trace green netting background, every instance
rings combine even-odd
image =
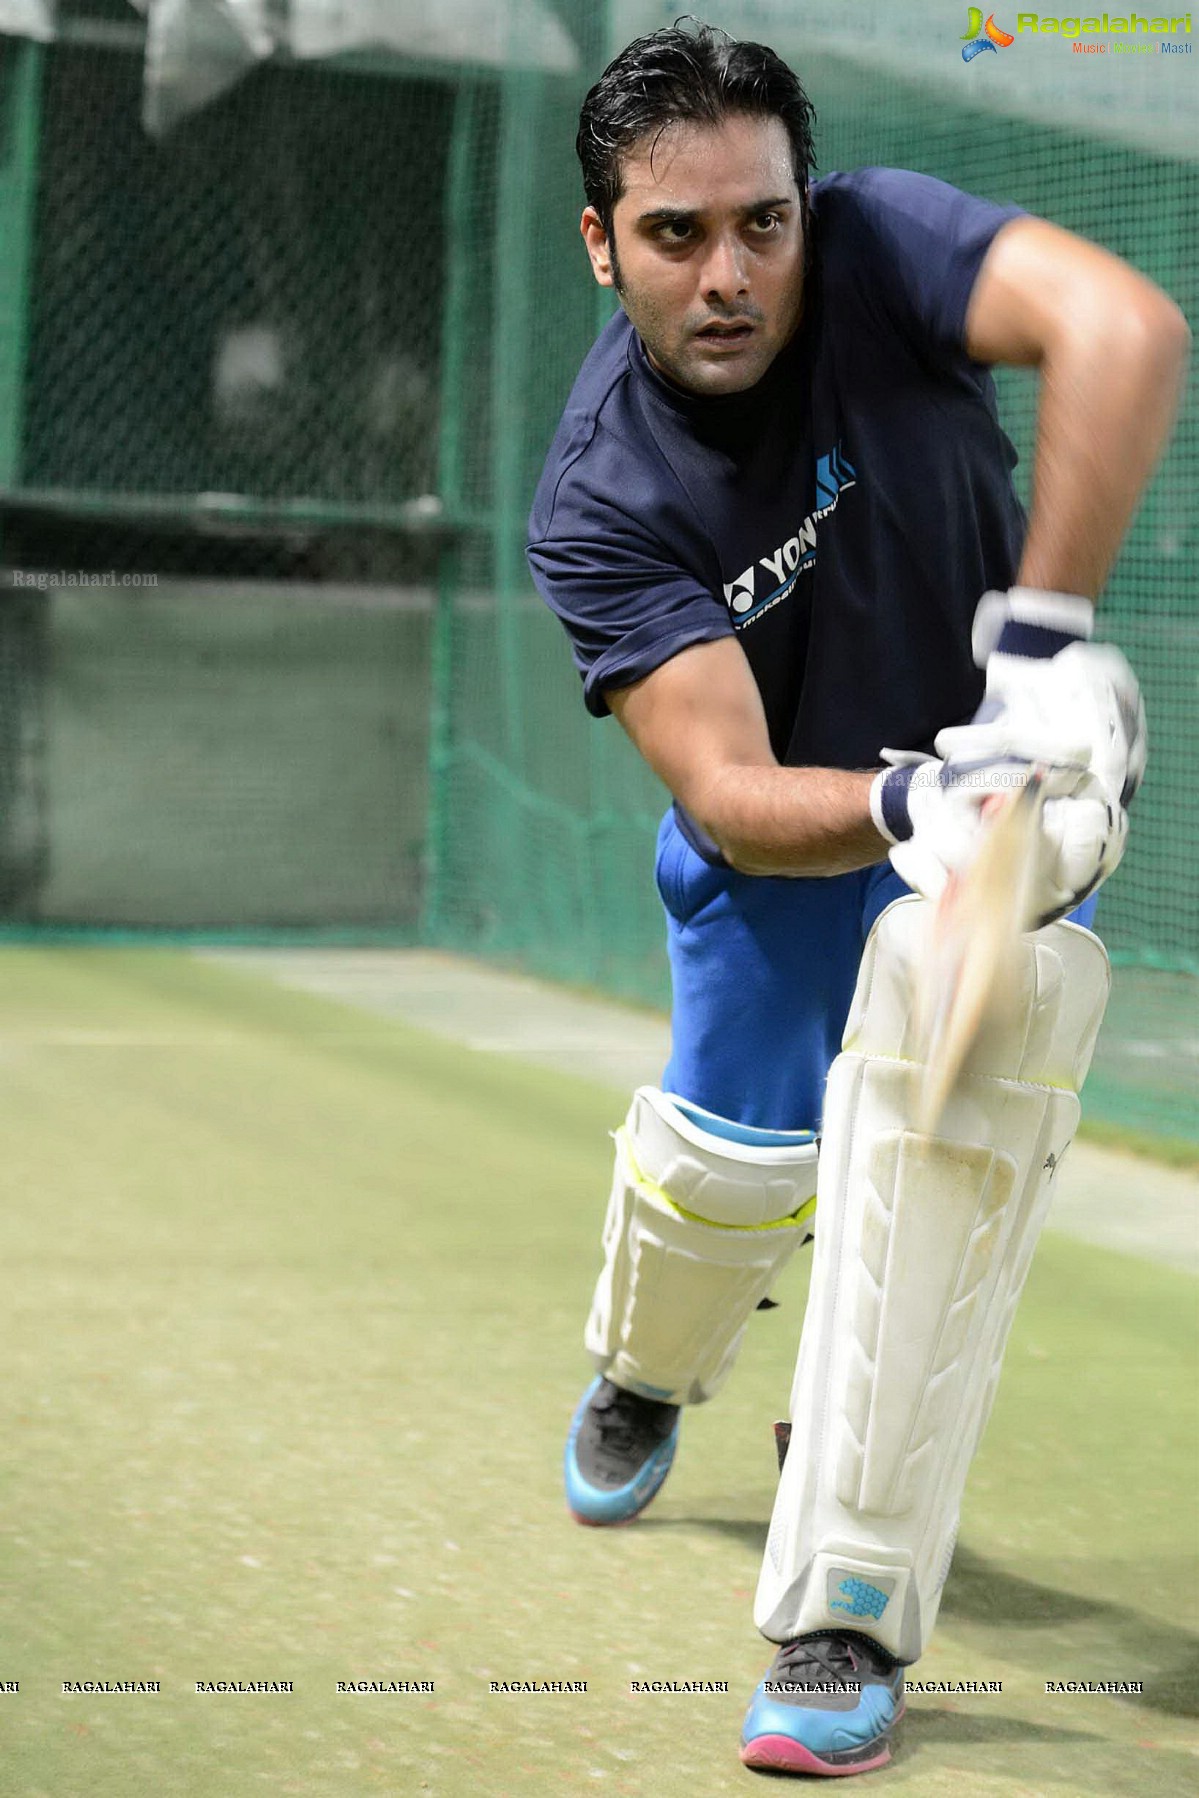
[[[662,921],[650,873],[663,793],[613,725],[587,719],[564,640],[530,587],[523,562],[523,523],[541,460],[579,362],[606,312],[576,237],[580,194],[572,147],[579,98],[613,46],[605,7],[567,0],[550,7],[578,50],[573,72],[538,69],[525,6],[513,9],[511,55],[492,65],[374,58],[261,66],[159,139],[141,128],[142,28],[125,0],[72,0],[49,47],[0,37],[0,720],[0,908],[9,931],[115,928],[380,935],[453,947],[655,1004],[667,997]],[[1119,972],[1091,1087],[1090,1111],[1127,1126],[1198,1139],[1199,813],[1192,767],[1199,672],[1199,409],[1193,396],[1110,584],[1103,627],[1133,658],[1147,694],[1153,748],[1127,859],[1102,899],[1101,922]],[[1043,214],[1128,256],[1197,316],[1198,165],[992,112],[856,58],[791,50],[817,106],[822,170],[879,162],[919,169]],[[1002,375],[1004,421],[1024,458],[1032,441],[1034,381]],[[714,15],[736,31],[738,7]]]

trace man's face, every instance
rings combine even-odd
[[[736,115],[713,127],[678,122],[638,144],[623,162],[624,192],[614,208],[611,234],[606,234],[594,208],[585,209],[580,226],[600,285],[615,287],[654,367],[683,390],[709,396],[741,392],[755,385],[793,334],[801,317],[804,250],[800,197],[793,173],[789,138],[781,120]]]

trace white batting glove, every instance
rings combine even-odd
[[[1128,807],[1143,778],[1146,755],[1145,713],[1135,675],[1118,648],[1090,643],[1095,608],[1086,598],[1017,587],[1005,593],[987,593],[979,604],[974,623],[973,644],[975,663],[986,670],[986,693],[978,712],[969,724],[941,731],[935,742],[936,753],[955,768],[1005,759],[1087,769],[1113,807]]]
[[[1034,894],[1038,928],[1079,905],[1119,865],[1127,835],[1126,807],[1139,784],[1145,762],[1144,714],[1135,678],[1120,652],[1088,643],[1094,608],[1084,599],[1017,589],[984,597],[975,620],[975,657],[987,670],[987,694],[972,724],[941,731],[935,742],[941,761],[883,751],[883,758],[897,764],[876,777],[870,796],[875,825],[892,845],[890,859],[904,881],[926,897],[938,898],[950,873],[964,868],[978,849],[984,800],[1014,785],[1034,762],[1043,770],[1046,796],[1041,819],[1043,847]]]
[[[876,827],[892,845],[888,858],[905,883],[928,899],[938,899],[950,876],[966,868],[980,848],[984,830],[983,808],[988,799],[1010,793],[1028,778],[1027,764],[995,763],[959,771],[935,758],[905,758],[876,777],[871,790],[871,810]],[[1031,897],[1038,928],[1077,906],[1118,861],[1127,829],[1123,812],[1108,805],[1092,775],[1075,767],[1044,767],[1045,796],[1041,814],[1042,847]],[[901,752],[883,751],[885,759],[898,760]]]

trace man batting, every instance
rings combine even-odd
[[[621,1131],[587,1343],[599,1370],[573,1419],[565,1457],[568,1503],[580,1521],[601,1526],[633,1518],[661,1487],[676,1448],[680,1407],[712,1397],[728,1374],[748,1319],[817,1218],[812,1282],[791,1401],[792,1432],[755,1603],[755,1623],[779,1650],[749,1706],[740,1753],[749,1766],[838,1775],[883,1765],[904,1700],[903,1669],[921,1655],[934,1625],[966,1479],[1105,1005],[1109,973],[1088,897],[1118,862],[1145,754],[1140,695],[1124,657],[1090,642],[1095,602],[1170,427],[1190,338],[1179,310],[1117,258],[1051,225],[909,172],[872,168],[810,182],[812,111],[798,79],[771,50],[692,24],[642,37],[620,53],[585,99],[577,138],[587,202],[580,224],[595,277],[623,302],[584,363],[547,461],[531,516],[529,557],[539,588],[568,631],[591,713],[613,713],[674,796],[656,850],[673,980],[673,1050],[661,1089],[639,1089]],[[932,899],[972,859],[987,827],[984,801],[1035,764],[1043,784],[1035,917],[1004,1018],[986,1027],[931,1136],[915,1130],[920,1050],[911,1033],[912,978]],[[1018,505],[988,365],[1036,365],[1041,381],[1032,512]]]

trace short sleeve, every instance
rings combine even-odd
[[[980,199],[934,178],[903,170],[872,168],[829,178],[827,202],[848,211],[841,240],[854,261],[857,278],[870,284],[874,303],[890,312],[907,335],[942,356],[963,353],[967,307],[984,258],[998,230],[1022,213],[1021,208]]]
[[[528,560],[537,588],[567,630],[576,667],[583,678],[586,708],[597,718],[609,713],[603,689],[632,685],[688,646],[734,634],[726,607],[698,573],[672,558],[663,543],[626,511],[588,492],[586,484],[569,475],[555,495],[546,533],[528,544]]]

